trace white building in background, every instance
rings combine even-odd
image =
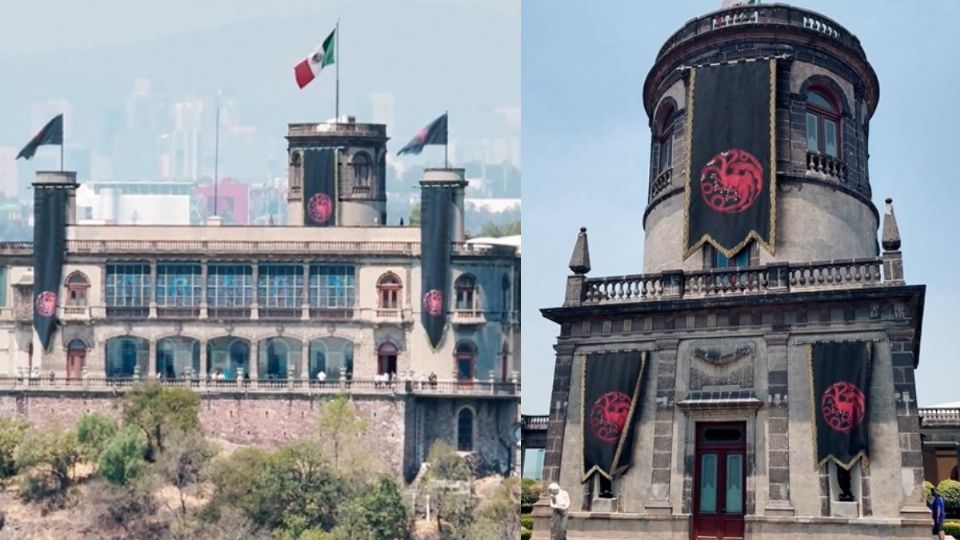
[[[156,225],[190,225],[191,196],[194,189],[193,182],[163,180],[165,181],[100,181],[83,183],[77,190],[77,219],[79,224]]]
[[[15,199],[18,195],[18,166],[16,160],[18,150],[13,147],[0,147],[0,193],[6,197]]]

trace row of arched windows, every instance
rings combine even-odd
[[[455,296],[455,309],[462,311],[475,311],[479,309],[479,289],[476,279],[472,274],[460,274],[454,284]],[[377,284],[378,296],[378,307],[383,310],[399,310],[402,306],[402,283],[399,277],[389,272],[380,277]],[[67,278],[65,282],[67,293],[67,306],[87,306],[90,282],[86,275],[81,272],[73,272]],[[505,291],[509,285],[506,280]],[[162,289],[158,287],[158,292]]]

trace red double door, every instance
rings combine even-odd
[[[743,540],[744,534],[746,428],[744,423],[702,423],[697,425],[696,461],[694,479],[694,511],[691,538],[695,540]]]

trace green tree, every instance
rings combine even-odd
[[[334,530],[336,538],[364,540],[387,540],[404,538],[407,530],[408,516],[399,487],[392,478],[383,476],[366,493],[344,505],[340,513],[338,526]]]
[[[521,234],[521,222],[518,220],[501,225],[491,222],[484,223],[479,236],[484,237],[493,237],[495,238],[507,236],[513,236]]]
[[[146,445],[142,431],[134,426],[130,426],[120,431],[106,443],[99,457],[98,471],[100,475],[111,483],[117,485],[128,485],[134,480],[139,477],[145,466],[144,457]]]
[[[97,462],[108,441],[116,435],[118,429],[117,424],[114,420],[101,414],[95,413],[90,413],[81,417],[76,424],[77,438],[83,449],[85,458],[90,461]]]
[[[367,425],[367,421],[358,414],[352,402],[345,395],[339,395],[327,403],[323,410],[318,423],[318,429],[319,441],[325,452],[331,458],[334,467],[338,472],[343,473],[345,469],[356,471],[364,464],[364,458],[369,455],[362,445],[362,435]]]
[[[543,486],[535,480],[530,478],[523,478],[521,481],[521,503],[522,507],[527,508],[531,507],[539,500]]]
[[[83,455],[81,446],[74,431],[65,430],[58,425],[47,429],[31,429],[27,431],[22,442],[17,448],[15,459],[22,468],[43,467],[48,471],[57,482],[59,491],[64,491],[70,484],[76,465],[81,459]]]
[[[29,424],[19,420],[4,417],[0,417],[0,481],[4,480],[17,474],[19,468],[15,458],[17,449],[23,440]]]
[[[186,497],[196,491],[197,487],[206,480],[210,461],[216,455],[216,451],[210,443],[198,432],[185,433],[179,432],[169,439],[170,443],[157,462],[157,470],[162,478],[177,488],[180,502],[180,510],[182,515],[187,514]]]
[[[950,479],[945,479],[939,483],[937,487],[945,504],[947,516],[953,518],[960,517],[960,482]]]
[[[470,467],[467,463],[449,444],[442,440],[438,440],[432,444],[428,453],[427,460],[430,465],[428,475],[430,479],[449,481],[468,481],[471,477]]]
[[[155,462],[157,453],[163,451],[165,439],[172,431],[192,432],[199,427],[199,396],[190,390],[183,388],[164,388],[156,380],[137,385],[124,395],[122,407],[124,424],[136,426],[141,429],[146,437],[147,446],[145,456],[148,461]]]
[[[419,202],[413,205],[410,212],[409,219],[409,225],[413,226],[416,225],[420,225],[421,221],[422,206]]]
[[[519,502],[516,478],[506,478],[490,499],[483,504],[476,510],[473,524],[464,536],[465,539],[476,540],[498,540],[504,538],[516,538],[520,535]]]

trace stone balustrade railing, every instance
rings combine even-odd
[[[657,56],[658,61],[671,51],[688,41],[702,35],[734,26],[754,24],[769,28],[778,26],[783,27],[792,27],[815,32],[836,40],[864,55],[863,50],[858,39],[841,25],[820,14],[797,7],[780,4],[756,4],[717,11],[691,20],[671,36],[661,48]]]
[[[922,408],[918,410],[923,426],[937,425],[960,426],[960,408]]]
[[[693,272],[674,271],[652,274],[590,278],[584,279],[581,302],[585,304],[671,300],[685,298],[701,298],[793,292],[828,289],[865,287],[881,285],[882,258],[863,259],[794,264],[780,263],[757,267],[706,270]]]
[[[672,168],[669,168],[661,172],[660,172],[652,184],[650,189],[649,200],[653,200],[662,193],[672,186]]]
[[[847,174],[847,166],[838,158],[822,154],[817,152],[807,151],[807,170],[815,172],[842,181],[846,180]]]
[[[452,396],[485,396],[508,397],[520,396],[520,380],[507,382],[495,381],[466,381],[442,380],[433,382],[414,380],[398,380],[387,382],[365,379],[338,380],[268,379],[221,380],[198,378],[180,378],[176,379],[154,379],[165,387],[189,388],[206,393],[274,393],[278,392],[316,394],[366,394]],[[41,376],[32,377],[0,376],[0,393],[7,391],[68,392],[121,392],[129,389],[146,379],[97,377],[67,378],[60,376]]]
[[[545,415],[521,415],[521,421],[522,429],[527,430],[545,430],[548,428],[549,416]]]

